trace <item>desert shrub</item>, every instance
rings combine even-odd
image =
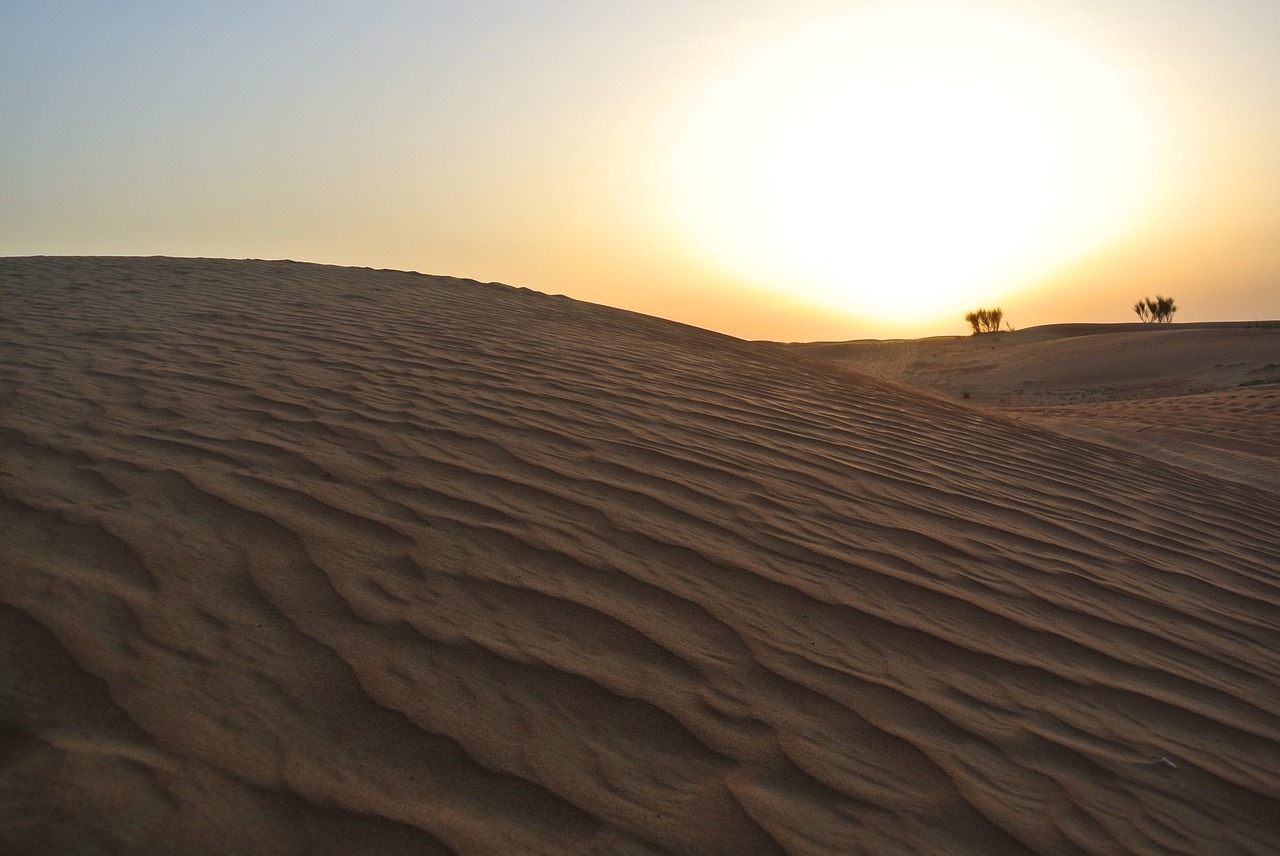
[[[1000,331],[1003,318],[1003,313],[1000,308],[990,309],[980,309],[968,313],[965,317],[966,322],[970,324],[974,335],[986,333],[992,333]]]
[[[1143,298],[1135,303],[1133,309],[1143,323],[1171,323],[1173,316],[1177,309],[1174,299],[1158,295],[1154,300],[1148,297]]]

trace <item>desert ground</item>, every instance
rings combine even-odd
[[[851,370],[893,380],[978,404],[994,411],[1170,462],[1274,490],[1280,483],[1280,321],[1188,324],[1061,324],[981,336],[944,337],[907,341],[864,341],[792,345],[797,352],[835,362]]]
[[[977,337],[790,345],[741,340],[645,316],[496,284],[399,272],[257,260],[0,258],[0,852],[8,854],[605,854],[1092,853],[1273,854],[1280,851],[1280,413],[1280,324],[1059,326]]]

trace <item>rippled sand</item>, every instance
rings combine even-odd
[[[1118,853],[1277,853],[1280,840],[1280,485],[1168,460],[821,360],[630,313],[496,285],[412,274],[276,262],[43,258],[0,259],[0,847],[5,853]]]

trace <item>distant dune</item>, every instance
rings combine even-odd
[[[797,353],[832,361],[853,371],[890,379],[983,405],[1078,436],[1271,489],[1280,488],[1280,321],[1159,325],[1129,324],[1061,324],[975,337],[947,337],[891,342],[864,341],[786,346]]]
[[[1259,384],[1280,360],[1275,329],[1203,328],[880,344],[777,347],[507,286],[413,274],[276,262],[157,259],[0,258],[0,853],[434,854],[1277,853],[1280,844],[1280,480],[1249,466],[1251,425],[1274,439],[1275,385]],[[1212,455],[1117,434],[1131,409],[1089,435],[1074,407],[1148,407],[1156,431],[1178,398],[1209,402],[1215,434],[1246,428]],[[1112,372],[1138,361],[1148,368],[1125,380]]]

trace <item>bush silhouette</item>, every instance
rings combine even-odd
[[[966,314],[965,319],[972,327],[974,335],[986,333],[1000,332],[1003,316],[1003,312],[999,307],[991,310],[979,309]]]
[[[1143,323],[1171,323],[1173,315],[1177,310],[1174,299],[1157,295],[1154,300],[1148,297],[1142,299],[1135,303],[1133,309]]]

